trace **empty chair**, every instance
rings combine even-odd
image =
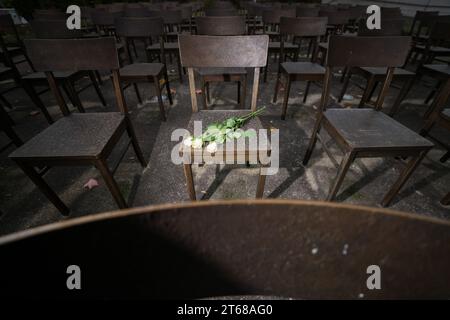
[[[52,91],[63,113],[64,117],[40,133],[13,152],[10,156],[36,185],[63,214],[69,214],[68,208],[44,180],[34,167],[51,166],[95,166],[101,173],[119,208],[127,208],[127,202],[121,193],[113,175],[117,167],[110,169],[107,160],[122,136],[126,133],[130,142],[127,146],[132,145],[141,164],[145,167],[146,163],[137,141],[120,85],[119,78],[119,63],[116,50],[115,39],[110,37],[93,39],[31,39],[24,42],[37,71],[45,72]],[[120,112],[85,113],[81,114],[70,114],[54,77],[54,72],[78,71],[99,70],[112,71],[114,92]]]
[[[84,107],[79,97],[80,93],[92,85],[94,88],[102,104],[106,107],[106,103],[95,76],[94,70],[82,70],[80,71],[73,71],[55,72],[54,75],[57,82],[66,93],[73,105],[81,112],[85,112]],[[71,39],[80,38],[83,36],[83,32],[77,29],[71,30],[66,27],[66,20],[35,20],[30,23],[36,38],[45,39]],[[23,81],[29,82],[29,86],[48,85],[47,78],[44,72],[34,72],[22,76]],[[77,90],[75,84],[78,83],[86,77],[90,77],[90,84]]]
[[[432,21],[438,16],[439,12],[437,11],[422,11],[418,10],[420,11],[416,11],[411,27],[409,34],[412,36],[415,42],[426,42],[429,33],[432,25]]]
[[[199,68],[197,72],[200,76],[202,85],[203,101],[203,107],[207,110],[210,97],[209,82],[237,82],[238,88],[237,102],[241,103],[241,107],[245,108],[246,87],[247,79],[247,73],[245,68]],[[221,36],[244,35],[246,32],[245,16],[231,16],[227,17],[223,17],[199,17],[196,19],[197,29],[197,34],[202,35]],[[243,91],[241,95],[241,85],[242,83]]]
[[[343,32],[346,26],[350,21],[351,15],[349,10],[337,10],[335,9],[329,10],[321,8],[320,13],[319,11],[319,16],[328,18],[328,33],[331,34],[339,34]]]
[[[324,128],[344,153],[337,175],[330,187],[327,200],[331,201],[335,198],[347,172],[354,160],[359,157],[410,157],[403,171],[380,203],[384,206],[388,206],[427,153],[434,145],[430,142],[380,111],[396,67],[400,67],[404,64],[411,41],[411,37],[361,37],[331,36],[326,64],[326,71],[320,107],[309,145],[304,157],[303,164],[307,165],[315,146],[320,128]],[[383,67],[388,69],[374,109],[342,109],[339,105],[333,106],[328,105],[330,90],[331,71],[332,67]],[[326,148],[325,142],[321,147]]]
[[[280,9],[276,8],[276,9],[267,10],[267,9],[263,11],[263,16],[262,18],[264,26],[264,33],[268,35],[271,40],[279,40],[280,35],[278,31],[281,17],[296,17],[296,12],[295,8],[289,9]],[[284,53],[290,55],[292,60],[296,61],[298,54],[299,46],[292,42],[284,41]],[[279,54],[281,46],[281,41],[270,41],[269,45],[269,49],[268,53],[269,57],[273,54]],[[264,82],[266,82],[267,78],[269,62],[267,66],[264,70]]]
[[[325,68],[314,62],[314,59],[310,62],[288,62],[284,61],[284,47],[285,39],[289,36],[299,37],[300,39],[304,37],[312,38],[314,51],[316,50],[320,37],[326,35],[327,17],[307,18],[292,18],[282,17],[280,25],[281,42],[280,61],[275,88],[275,92],[273,102],[275,103],[277,99],[277,95],[281,85],[284,87],[284,96],[281,119],[285,119],[291,84],[293,81],[307,81],[307,85],[304,96],[303,102],[305,102],[307,97],[311,81],[322,81],[325,74]]]
[[[344,83],[339,98],[339,102],[341,102],[346,91],[351,78],[355,74],[364,77],[367,82],[363,95],[359,103],[360,107],[370,102],[378,84],[383,82],[386,74],[387,68],[383,67],[353,67],[342,77],[345,77]],[[365,20],[360,20],[358,31],[358,36],[401,36],[402,34],[404,23],[404,19],[383,19],[382,29],[368,29]],[[389,112],[389,115],[393,116],[397,113],[401,103],[415,78],[415,73],[403,68],[394,68],[393,80],[398,80],[403,82],[403,86]]]
[[[165,61],[163,37],[164,33],[163,19],[159,17],[156,18],[120,18],[116,20],[116,29],[117,35],[123,39],[126,43],[132,39],[144,41],[146,47],[149,43],[150,39],[153,37],[159,38],[161,51],[162,63],[139,63],[133,62],[131,54],[129,50],[127,50],[129,64],[119,70],[119,78],[121,83],[126,84],[133,84],[140,104],[142,100],[136,83],[153,83],[158,101],[160,110],[160,114],[162,121],[166,120],[165,110],[162,98],[161,87],[165,86],[170,104],[172,104],[172,99]]]

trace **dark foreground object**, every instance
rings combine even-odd
[[[205,202],[143,208],[102,214],[49,225],[0,238],[0,279],[2,296],[19,296],[43,298],[198,298],[241,295],[257,295],[301,298],[450,298],[450,223],[387,210],[317,202],[264,200],[250,201]],[[381,270],[381,290],[369,290],[365,284],[369,275],[366,271],[369,265],[378,265]],[[70,265],[78,265],[81,270],[81,290],[68,290],[65,283],[70,275],[65,272]]]

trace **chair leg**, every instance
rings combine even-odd
[[[95,167],[99,170],[106,184],[118,206],[120,209],[124,209],[128,208],[126,201],[121,193],[119,188],[107,163],[105,159],[100,159],[95,162]]]
[[[95,74],[93,71],[89,71],[88,73],[92,84],[103,106],[106,106],[106,102],[95,76]]]
[[[241,104],[243,109],[247,108],[246,107],[246,101],[247,83],[247,75],[244,75],[241,77],[242,87]]]
[[[341,79],[340,77],[340,82],[342,83],[346,77],[347,72],[348,74],[348,69],[350,68],[346,67],[345,67],[342,72]]]
[[[71,80],[67,80],[66,82],[65,80],[63,86],[65,83],[67,90],[68,90],[75,105],[79,111],[81,113],[85,113],[85,110],[79,97],[76,91],[73,83]]]
[[[23,143],[19,136],[16,133],[9,125],[5,125],[7,126],[3,126],[2,130],[11,140],[17,147],[21,146]],[[8,118],[7,121],[9,121]]]
[[[206,85],[205,95],[206,93],[207,103],[211,104],[209,103],[211,103],[210,90],[210,83],[208,82],[207,81],[205,85]]]
[[[450,159],[450,151],[448,151],[440,158],[440,162],[444,163],[445,162],[449,159]]]
[[[34,88],[30,83],[26,81],[22,81],[21,84],[23,88],[33,102],[41,111],[49,124],[52,124],[54,121],[50,115],[48,111],[36,92]]]
[[[182,74],[183,74],[180,58],[180,55],[177,53],[176,55],[178,71],[180,84],[184,83],[183,82],[183,78]]]
[[[241,96],[240,98],[241,93],[240,95],[241,84],[240,81],[237,81],[237,103],[240,104]]]
[[[424,102],[424,104],[429,104],[429,103],[438,90],[442,84],[442,81],[439,81],[436,86],[430,93],[427,97]]]
[[[94,72],[96,77],[99,84],[99,85],[103,85],[103,81],[101,76],[98,70],[97,70],[95,71]]]
[[[375,84],[375,79],[374,77],[370,77],[367,82],[367,84],[362,97],[359,104],[359,107],[363,107],[368,100],[368,99],[373,88]]]
[[[333,183],[330,188],[329,193],[327,197],[327,201],[332,201],[334,200],[339,189],[350,166],[354,160],[355,158],[356,153],[351,151],[346,153],[345,153],[342,160],[336,177]]]
[[[305,167],[307,165],[314,149],[315,145],[317,141],[317,136],[320,130],[323,115],[319,114],[315,124],[311,138],[306,152],[302,163]]]
[[[440,202],[441,204],[446,206],[450,204],[450,191]]]
[[[306,103],[307,98],[309,91],[311,83],[311,81],[307,81],[307,82],[304,95],[303,99],[303,103]]]
[[[395,101],[389,113],[387,113],[391,116],[393,116],[399,111],[401,102],[404,100],[407,94],[412,86],[414,82],[414,77],[410,78],[412,79],[407,80],[404,84]]]
[[[139,90],[137,83],[133,83],[133,85],[137,98],[139,103],[142,104],[142,100]]]
[[[204,111],[208,109],[207,88],[207,82],[206,82],[204,77],[201,77],[202,87],[202,99]]]
[[[338,100],[338,102],[341,102],[344,96],[349,84],[352,74],[352,72],[350,71],[348,71],[345,77],[345,78],[342,89],[341,90]]]
[[[266,66],[264,68],[264,77],[263,82],[266,83],[267,81],[267,76],[268,70],[269,60],[268,58]]]
[[[53,204],[60,212],[60,213],[64,215],[68,215],[70,211],[69,209],[62,201],[58,196],[50,187],[45,181],[36,171],[33,167],[19,161],[16,161],[17,164],[39,189]]]
[[[276,103],[277,101],[278,94],[280,83],[280,81],[281,73],[277,73],[277,75],[275,85],[274,95],[273,99],[273,103]]]
[[[153,79],[155,86],[156,93],[158,100],[160,111],[161,120],[166,122],[166,118],[164,106],[161,94],[161,90],[158,77],[154,77]]]
[[[164,75],[165,85],[170,105],[174,104],[173,103],[172,93],[171,92],[169,80],[166,69],[164,73]]]
[[[187,187],[189,195],[191,201],[196,201],[196,197],[194,183],[192,169],[192,164],[184,164],[183,167],[186,180]]]
[[[7,108],[11,110],[13,109],[13,107],[5,97],[1,94],[0,95],[0,100],[4,105]]]
[[[141,166],[145,168],[147,165],[147,163],[145,159],[142,151],[139,144],[133,127],[130,119],[128,117],[126,118],[127,124],[127,128],[126,128],[128,135],[131,140],[132,146],[138,159],[141,164]]]
[[[261,164],[259,172],[258,182],[257,187],[256,195],[256,199],[260,199],[263,198],[264,190],[265,185],[266,175],[262,174],[264,169],[264,166]]]
[[[417,156],[413,158],[409,161],[397,180],[385,196],[381,203],[383,207],[389,206],[394,198],[405,183],[428,152],[430,150],[424,150]]]
[[[289,75],[286,75],[286,81],[284,98],[283,102],[281,119],[284,120],[285,120],[286,115],[289,96],[291,84],[291,80]]]

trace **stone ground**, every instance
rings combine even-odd
[[[172,88],[176,91],[173,106],[166,104],[168,117],[167,122],[160,122],[158,107],[153,98],[153,86],[145,84],[139,84],[144,103],[139,105],[134,92],[131,88],[126,90],[126,98],[141,147],[148,162],[148,167],[142,169],[132,150],[128,150],[115,176],[120,188],[132,207],[173,202],[189,201],[182,166],[173,164],[170,157],[173,147],[180,141],[171,141],[172,130],[186,127],[191,115],[191,107],[186,75],[180,85],[174,65],[169,67]],[[268,83],[261,83],[257,107],[266,106],[266,112],[261,118],[266,128],[280,128],[280,168],[278,174],[267,177],[264,198],[322,200],[326,197],[330,184],[335,177],[341,153],[332,142],[327,142],[336,159],[329,159],[319,142],[307,167],[301,164],[314,123],[322,89],[314,84],[306,103],[302,103],[305,82],[294,83],[289,101],[288,114],[286,121],[280,120],[281,98],[275,105],[271,102],[274,88],[275,64],[272,59]],[[8,157],[15,147],[11,147],[0,153],[0,235],[53,222],[118,209],[96,169],[92,167],[68,167],[52,168],[44,177],[71,209],[70,217],[63,217],[47,199]],[[439,204],[440,199],[450,190],[450,163],[440,163],[439,159],[445,150],[438,146],[432,149],[396,198],[390,208],[450,220],[450,208]],[[402,170],[402,163],[392,158],[358,159],[352,166],[335,201],[376,207]],[[197,196],[203,200],[216,199],[251,199],[255,196],[258,171],[257,167],[227,166],[217,170],[216,166],[194,167]],[[9,114],[17,122],[16,131],[26,141],[48,126],[42,114],[33,115],[34,107],[22,90],[18,89],[5,96],[15,107]],[[426,108],[423,102],[433,84],[429,78],[416,85],[407,97],[396,119],[417,132],[423,123],[422,116]],[[116,110],[111,81],[105,73],[102,89],[108,103],[108,107],[102,107],[92,87],[81,93],[81,98],[88,112]],[[236,86],[231,83],[211,86],[213,109],[236,109]],[[348,91],[354,98],[344,101],[349,104],[357,104],[363,92],[355,83],[364,84],[364,80],[356,78]],[[53,117],[60,118],[61,114],[50,92],[41,96]],[[449,133],[441,129],[433,129],[433,135],[449,143]],[[398,92],[397,88],[391,88],[384,107],[389,108]],[[91,190],[82,187],[90,178],[98,179],[100,186]],[[331,93],[336,96],[340,90],[339,73],[336,73]],[[0,146],[8,141],[1,132]],[[250,102],[250,95],[247,91],[247,106]],[[111,161],[118,157],[113,154]]]

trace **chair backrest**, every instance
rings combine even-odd
[[[246,34],[246,22],[244,16],[222,16],[218,17],[198,17],[195,19],[197,28],[197,35],[225,36],[238,35],[242,35]]]
[[[119,37],[132,38],[143,38],[158,37],[163,35],[164,31],[163,18],[159,17],[122,17],[115,20],[116,32]]]
[[[406,21],[402,18],[400,19],[383,19],[381,23],[381,29],[368,29],[367,24],[365,19],[360,20],[359,25],[358,32],[358,36],[401,36],[403,33],[403,27]]]
[[[183,19],[182,16],[182,11],[177,9],[178,10],[169,10],[161,11],[161,17],[163,18],[164,22],[164,24],[169,25],[174,25],[181,24]]]
[[[429,36],[429,45],[436,45],[449,42],[450,40],[450,18],[447,22],[443,19],[441,20],[437,20],[437,21],[433,26]]]
[[[349,10],[325,10],[321,9],[319,13],[319,16],[328,18],[328,24],[330,25],[341,26],[347,24],[349,21],[351,16]]]
[[[402,15],[400,7],[381,7],[381,19],[393,19],[400,18],[404,15]]]
[[[122,11],[112,12],[106,11],[101,9],[99,10],[94,10],[91,15],[92,21],[94,25],[102,27],[107,26],[113,26],[115,22],[115,18],[116,19],[123,16],[123,12]]]
[[[223,9],[219,8],[219,9],[212,8],[210,9],[206,9],[205,12],[205,16],[233,16],[238,15],[238,14],[237,10],[233,9]]]
[[[281,17],[280,22],[280,34],[287,35],[291,35],[301,37],[307,37],[322,36],[326,34],[327,22],[328,21],[327,17],[299,17],[295,18],[289,17]]]
[[[124,11],[124,17],[150,17],[151,15],[150,11],[146,8],[142,7],[126,7]]]
[[[392,79],[395,67],[400,67],[404,65],[411,45],[411,37],[407,36],[381,37],[339,36],[332,35],[329,40],[326,63],[326,71],[320,109],[325,110],[329,96],[331,74],[331,68],[336,67],[387,67],[387,73],[382,88],[375,105],[375,110],[380,110],[384,101],[385,96]]]
[[[0,17],[0,32],[16,33],[17,31],[13,20],[10,14],[1,14]]]
[[[184,6],[180,7],[182,19],[185,20],[190,20],[192,18],[193,10],[192,6],[188,5],[190,6]]]
[[[447,220],[373,207],[365,207],[329,202],[315,202],[271,199],[259,201],[205,201],[130,209],[70,219],[8,235],[0,239],[0,278],[2,298],[73,299],[74,295],[82,299],[192,299],[226,296],[259,295],[301,299],[356,299],[361,291],[366,299],[448,299],[450,292],[450,254],[450,224]],[[67,267],[74,263],[81,267],[81,278],[89,281],[76,294],[65,286]],[[366,268],[372,264],[380,265],[381,270],[382,290],[368,290]],[[317,254],[310,253],[314,247]]]
[[[54,72],[69,71],[82,71],[103,70],[112,71],[114,90],[119,109],[122,113],[127,114],[128,110],[124,98],[119,76],[119,68],[120,68],[116,45],[116,41],[114,37],[102,37],[104,38],[82,39],[26,39],[24,42],[28,55],[36,71],[45,73],[50,86],[64,115],[70,114],[65,101],[57,84],[54,76]]]
[[[82,37],[82,31],[77,29],[71,30],[66,27],[66,20],[34,20],[30,22],[34,34],[36,38],[45,39],[69,39],[78,38]]]
[[[42,12],[34,12],[33,15],[33,19],[38,20],[66,20],[68,16],[69,15],[63,12],[50,12],[46,13]]]
[[[266,66],[267,60],[269,37],[266,35],[242,36],[219,36],[179,35],[179,44],[181,60],[182,65],[188,68],[190,90],[192,107],[193,113],[198,111],[195,89],[195,81],[193,68],[212,67],[231,67],[254,68],[254,75],[252,96],[251,109],[256,110],[257,99],[259,80],[259,68]]]
[[[276,9],[264,10],[263,12],[262,19],[264,24],[279,24],[280,22],[281,17],[296,17],[296,9],[294,8],[288,9],[284,9],[274,8]]]
[[[428,28],[430,25],[430,23],[434,17],[438,16],[439,12],[440,11],[416,11],[413,21],[411,25],[410,34],[413,35],[419,35],[421,32],[423,28]]]
[[[296,9],[296,16],[299,17],[318,17],[320,9],[319,8],[307,7],[298,6]]]

